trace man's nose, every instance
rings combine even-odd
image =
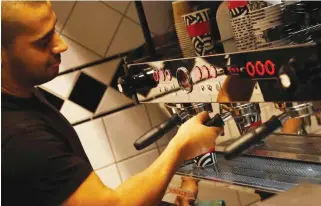
[[[54,39],[54,43],[52,49],[52,53],[54,54],[58,54],[63,52],[67,50],[68,48],[67,44],[64,42],[58,33],[55,33]]]

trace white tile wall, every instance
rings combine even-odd
[[[135,48],[140,45],[144,43],[144,37],[140,26],[134,22],[126,18],[124,18],[122,22],[110,47],[107,52],[107,56],[109,56]]]
[[[111,87],[109,87],[106,91],[97,109],[96,114],[96,115],[113,110],[114,109],[119,108],[126,105],[131,104],[133,101],[120,93]]]
[[[122,178],[123,182],[124,181],[135,174],[136,174],[142,171],[146,168],[153,162],[156,160],[159,155],[157,148],[142,154],[126,160],[122,162],[118,163],[117,163],[119,168],[120,174]]]
[[[108,139],[103,122],[101,118],[78,125],[74,127],[79,137],[85,151],[90,161],[93,168],[98,169],[102,168],[112,163],[115,161],[113,155]]]
[[[116,10],[122,13],[124,13],[130,2],[131,1],[102,1],[102,2]]]
[[[64,1],[60,1],[58,2],[54,2],[52,5],[52,7],[55,13],[56,13],[57,19],[58,20],[56,26],[56,31],[60,32],[62,29],[62,28],[66,22],[69,15],[75,3],[75,1],[68,1],[62,2]]]
[[[158,104],[148,104],[144,105],[146,106],[149,116],[149,117],[151,121],[152,127],[154,127],[166,121],[171,117],[169,113],[162,107]],[[177,127],[176,127],[171,130],[171,131],[164,135],[161,139],[157,141],[157,144],[160,146],[168,144],[168,143],[175,135],[178,129]]]
[[[133,20],[138,23],[139,23],[139,17],[138,17],[136,8],[134,2],[131,2],[129,7],[126,13],[126,17],[127,17]]]
[[[65,41],[68,46],[68,50],[63,53],[62,52],[61,59],[60,72],[62,72],[81,65],[91,62],[95,61],[101,58],[99,55],[92,51],[82,46],[78,43],[68,38],[63,35],[61,35],[62,39]]]
[[[97,170],[96,169],[96,173],[100,178],[103,183],[110,188],[116,189],[121,183],[121,181],[120,176],[118,170],[116,166],[116,164],[114,164],[107,167]]]
[[[114,150],[116,161],[120,161],[124,159],[138,154],[142,152],[156,147],[156,144],[153,144],[141,151],[136,150],[133,145],[135,140],[137,139],[151,128],[146,109],[145,109],[144,105],[139,105],[107,116],[103,118],[112,147]]]
[[[117,70],[119,63],[120,65],[121,59],[116,59],[102,64],[96,65],[92,67],[89,67],[83,70],[83,72],[94,78],[99,81],[107,85],[110,85],[111,82],[113,77]]]
[[[166,2],[164,1],[143,1],[143,5],[147,21],[148,21],[149,27],[151,31],[159,35],[163,34],[167,32],[169,28],[173,27],[174,23],[173,18],[172,4],[171,1]]]
[[[68,98],[72,88],[80,73],[78,70],[77,72],[69,73],[65,75],[59,76],[52,80],[40,86],[50,92],[59,96],[60,97],[64,98]]]
[[[81,43],[87,47],[95,51],[102,56],[104,56],[106,49],[110,42],[120,22],[122,15],[118,12],[115,11],[103,3],[98,1],[94,1],[86,2],[82,1],[77,3],[62,33],[67,36]]]
[[[60,111],[66,118],[71,124],[87,119],[92,117],[93,115],[91,112],[76,104],[68,100],[66,100],[62,106],[61,110]]]

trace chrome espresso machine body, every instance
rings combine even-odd
[[[298,184],[303,183],[321,184],[321,90],[321,38],[316,38],[315,42],[273,48],[185,58],[177,58],[154,61],[138,60],[125,64],[125,75],[118,79],[118,90],[138,103],[163,103],[172,117],[137,139],[134,145],[136,149],[140,150],[153,143],[173,128],[177,127],[196,114],[202,111],[209,111],[212,118],[203,124],[210,126],[225,126],[233,123],[239,131],[239,136],[235,138],[229,138],[220,142],[209,152],[184,163],[175,174],[182,176],[182,183],[176,186],[169,186],[166,194],[171,193],[195,201],[193,194],[184,188],[184,184],[190,182],[196,186],[200,180],[212,183],[222,183],[238,187],[251,189],[260,193],[276,194],[290,189]],[[263,118],[261,110],[267,105],[273,107],[276,113],[265,112],[268,117]],[[239,87],[227,86],[232,81],[239,81]],[[236,94],[228,100],[221,98],[222,95],[230,96],[230,92]],[[242,87],[242,82],[250,82],[251,88]],[[249,95],[243,90],[250,90]],[[311,131],[312,126],[318,130]],[[321,30],[319,24],[318,36]],[[202,190],[197,190],[200,195]]]
[[[287,190],[299,183],[306,182],[321,184],[321,134],[306,133],[306,129],[311,123],[312,118],[320,127],[321,91],[321,46],[316,44],[307,44],[288,47],[207,56],[140,63],[128,65],[128,75],[119,79],[119,90],[128,96],[132,97],[139,103],[164,103],[169,109],[173,115],[171,119],[150,131],[136,141],[135,145],[136,149],[142,149],[153,143],[172,128],[179,125],[197,113],[204,110],[220,114],[220,120],[207,125],[223,125],[228,121],[234,121],[240,131],[240,137],[223,142],[217,145],[215,149],[216,156],[214,164],[202,165],[195,164],[195,161],[187,162],[176,173],[180,175],[217,182],[221,182],[248,187],[260,191],[275,193]],[[231,102],[217,101],[220,92],[226,80],[231,76],[256,82],[250,100],[240,99]],[[293,134],[287,134],[276,132],[288,119],[302,119],[301,126]],[[260,106],[262,104],[270,103],[279,111],[279,115],[271,115],[267,121],[263,122],[260,115]],[[219,110],[213,111],[213,104],[219,104]],[[240,91],[243,88],[232,88]]]

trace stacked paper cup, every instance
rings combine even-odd
[[[229,9],[231,18],[230,21],[233,34],[236,45],[239,51],[250,50],[256,49],[256,45],[255,38],[252,27],[250,16],[249,17],[250,7],[247,1],[229,1]]]
[[[175,1],[173,3],[172,1],[173,13],[174,19],[176,32],[179,42],[182,52],[184,57],[191,57],[195,56],[195,54],[193,46],[190,38],[187,31],[182,15],[192,12],[193,10],[188,1]]]
[[[193,47],[196,55],[199,56],[211,55],[216,53],[214,46],[215,42],[214,41],[213,35],[211,31],[210,13],[210,9],[206,8],[206,9],[199,10],[183,15],[184,21],[189,35],[192,41]]]
[[[253,33],[255,37],[257,48],[274,47],[283,46],[289,44],[289,40],[287,36],[282,32],[283,26],[283,17],[282,12],[284,7],[282,3],[278,3],[273,5],[250,12],[250,18],[252,26]]]

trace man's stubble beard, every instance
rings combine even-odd
[[[57,77],[59,70],[52,77],[46,76],[39,76],[38,77],[37,72],[46,74],[47,71],[44,70],[49,69],[50,69],[47,65],[46,68],[41,68],[42,71],[37,71],[33,69],[28,68],[18,57],[14,57],[11,61],[11,66],[14,77],[18,84],[21,84],[21,86],[26,87],[32,87],[40,85],[48,82],[52,80],[56,77]]]

